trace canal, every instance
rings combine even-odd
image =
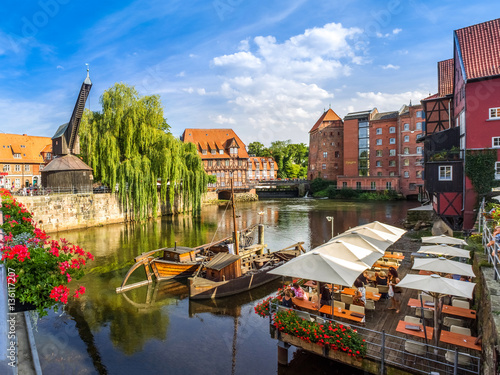
[[[231,209],[221,206],[204,207],[200,216],[196,218],[185,215],[167,217],[141,224],[108,226],[53,234],[52,237],[63,237],[96,255],[95,260],[89,267],[87,275],[78,282],[87,288],[86,294],[78,300],[70,302],[64,312],[52,313],[38,321],[35,336],[43,373],[48,374],[274,374],[357,374],[351,369],[347,369],[313,355],[290,351],[291,366],[278,368],[276,341],[270,338],[268,320],[258,317],[253,311],[254,304],[274,292],[280,283],[273,283],[233,298],[209,302],[189,302],[185,281],[172,281],[143,287],[120,294],[114,293],[132,263],[133,258],[143,252],[175,244],[192,247],[229,235],[232,230]],[[239,204],[237,208],[237,224],[239,228],[262,222],[265,226],[265,242],[271,250],[278,250],[301,240],[308,251],[331,238],[332,224],[325,218],[332,215],[335,235],[351,227],[377,220],[385,223],[399,225],[405,217],[407,209],[418,206],[418,202],[346,202],[302,198],[298,199],[265,200]],[[145,276],[143,270],[137,270],[129,282],[141,281]]]

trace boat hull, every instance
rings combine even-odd
[[[155,275],[158,280],[165,280],[175,278],[189,277],[193,275],[199,267],[200,262],[176,262],[159,259],[158,258],[151,260],[150,264]]]

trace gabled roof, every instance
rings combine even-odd
[[[231,264],[235,262],[241,258],[239,255],[235,255],[227,253],[218,253],[204,266],[207,268],[217,270],[219,271]]]
[[[369,110],[354,112],[349,113],[344,117],[344,121],[354,119],[365,118],[366,116],[369,120],[372,113],[378,113],[378,112],[377,108],[372,108],[374,109]]]
[[[197,149],[200,156],[204,159],[211,159],[229,158],[230,156],[228,149],[233,142],[234,141],[233,147],[237,147],[237,152],[238,158],[248,158],[248,154],[245,145],[232,129],[197,129],[189,128],[184,130],[184,132],[181,138],[186,143],[191,142],[197,145]],[[200,146],[204,146],[208,143],[209,150],[217,150],[216,154],[212,155],[210,151],[205,155],[202,154]],[[224,150],[223,154],[218,153],[219,150]]]
[[[458,45],[459,55],[463,62],[466,76],[463,78],[468,80],[488,77],[500,75],[500,18],[493,20],[463,28],[455,31],[456,41]]]
[[[0,134],[0,163],[6,163],[27,164],[43,164],[44,160],[40,154],[42,150],[47,149],[50,153],[52,143],[51,138],[45,137],[11,134]],[[14,158],[14,153],[20,154],[21,158]]]
[[[373,116],[371,120],[382,120],[397,119],[398,115],[399,115],[399,111],[390,111],[392,112],[388,112],[378,113]]]
[[[249,157],[249,169],[255,170],[257,169],[257,165],[259,166],[258,170],[264,170],[264,165],[266,165],[266,169],[269,170],[271,169],[271,166],[273,166],[275,171],[279,170],[278,169],[278,165],[277,164],[272,157]]]
[[[80,159],[74,155],[69,154],[64,156],[55,158],[43,169],[42,173],[58,171],[65,171],[84,170],[88,170],[92,171],[93,169],[86,164]]]
[[[452,94],[453,92],[454,67],[454,59],[452,58],[445,60],[438,62],[438,96],[441,97]]]
[[[62,136],[66,130],[69,124],[69,122],[61,125],[60,125],[56,132],[53,136],[52,139],[54,139]]]
[[[322,123],[326,121],[342,121],[340,117],[339,117],[331,108],[326,111],[323,114],[314,125],[309,132],[310,133],[314,132],[320,128]]]

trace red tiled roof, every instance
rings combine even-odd
[[[337,121],[342,119],[330,108],[329,110],[323,113],[323,114],[318,120],[313,127],[309,132],[310,133],[311,133],[320,128],[321,124],[325,121]]]
[[[11,134],[0,134],[0,163],[9,163],[26,164],[24,163],[32,164],[45,163],[40,153],[43,149],[48,149],[50,153],[52,142],[50,137],[44,137],[23,135]],[[14,158],[14,153],[20,154],[20,158]]]
[[[439,98],[439,95],[438,94],[434,94],[432,95],[431,95],[421,100],[422,101],[424,101],[434,99]]]
[[[248,154],[245,145],[232,129],[194,129],[185,129],[182,138],[185,143],[191,142],[197,145],[197,149],[199,154],[202,159],[213,159],[230,158],[229,149],[230,142],[234,139],[238,147],[237,151],[238,158],[248,158]],[[207,154],[203,155],[201,147],[205,147],[208,144]],[[211,154],[211,150],[215,150],[216,154]],[[220,154],[220,150],[223,150],[223,154]]]
[[[493,20],[463,28],[455,31],[456,38],[457,38],[462,60],[464,64],[466,79],[474,79],[493,76],[500,75],[500,18]]]
[[[250,165],[252,170],[257,170],[256,166],[259,165],[259,170],[264,170],[264,163],[266,166],[266,170],[271,170],[271,166],[273,163],[274,167],[274,171],[278,171],[278,166],[274,159],[270,157],[269,158],[265,157],[250,157],[249,160]]]
[[[438,62],[438,96],[443,97],[453,93],[453,88],[454,66],[454,59],[453,58]]]

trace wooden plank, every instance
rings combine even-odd
[[[480,351],[482,350],[481,345],[476,343],[477,337],[470,336],[448,331],[442,331],[440,337],[440,342],[442,342],[471,349]]]
[[[398,332],[413,336],[414,336],[425,339],[425,334],[423,329],[423,325],[410,323],[403,320],[399,320],[396,330]],[[431,327],[426,326],[425,328],[427,335],[427,340],[431,340],[433,336],[433,328]],[[412,330],[405,327],[407,326],[419,326],[420,330],[421,331]]]

